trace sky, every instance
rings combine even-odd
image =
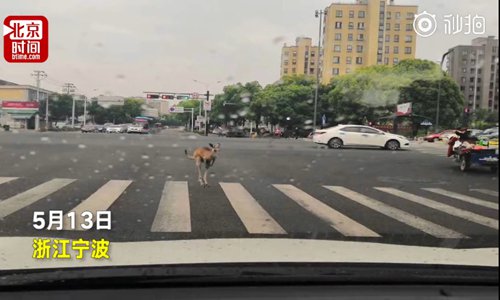
[[[31,74],[35,70],[44,70],[48,77],[42,81],[42,87],[55,91],[61,91],[61,86],[67,82],[73,83],[81,93],[91,96],[102,94],[128,96],[143,96],[144,91],[185,92],[221,91],[224,85],[257,80],[264,86],[279,80],[281,47],[284,43],[293,44],[297,36],[309,36],[317,43],[319,21],[314,16],[314,11],[329,6],[333,0],[86,0],[13,0],[9,1],[3,0],[0,10],[1,20],[10,15],[44,15],[49,20],[49,59],[43,64],[9,64],[3,58],[3,38],[0,42],[2,54],[0,61],[0,79],[23,84],[36,84]],[[420,13],[425,11],[436,16],[437,30],[431,37],[417,39],[416,58],[438,61],[444,52],[457,45],[467,45],[475,37],[492,35],[498,37],[498,0],[395,0],[396,5],[418,5]],[[477,15],[486,18],[485,35],[468,35],[464,33],[449,35],[444,32],[444,16],[449,14],[462,16]],[[342,0],[341,3],[351,3],[355,0]]]

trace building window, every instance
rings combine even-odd
[[[361,45],[357,45],[357,53],[362,53],[363,51],[363,46]]]
[[[349,22],[348,27],[348,29],[354,29],[354,23],[353,22]]]
[[[341,29],[342,27],[342,22],[335,22],[335,28],[337,29]]]
[[[341,52],[341,46],[339,45],[334,45],[334,52]]]
[[[461,83],[465,83],[466,81],[466,77],[461,77]]]
[[[336,17],[341,18],[343,14],[342,11],[343,10],[336,10]]]
[[[310,68],[310,70],[309,68],[310,74],[314,74],[315,73],[315,69],[314,68]]]
[[[350,64],[348,65],[352,64],[352,58],[350,57],[346,57],[346,64]]]
[[[394,42],[399,42],[399,35],[394,35]]]
[[[351,10],[349,12],[349,18],[354,18],[354,12],[355,11]]]
[[[406,16],[407,16],[406,19],[409,20],[413,20],[414,18],[414,13],[410,12],[408,12]]]
[[[347,74],[351,73],[351,69],[350,68],[346,68],[346,74]]]
[[[296,68],[292,68],[292,73],[296,73]]]
[[[351,34],[348,34],[348,41],[353,41],[353,34],[349,33]]]
[[[350,45],[347,45],[347,51],[348,53],[352,52],[352,45],[348,44]]]
[[[363,61],[362,57],[356,57],[356,64],[362,64],[363,62]]]
[[[465,86],[460,86],[460,89],[462,92],[465,91]]]
[[[463,68],[462,71],[462,73],[467,73],[467,69],[465,68]]]
[[[399,60],[398,58],[393,58],[393,65],[394,65],[398,64]]]
[[[286,61],[285,59],[284,64],[286,67],[289,63],[289,61],[287,60]]]
[[[400,25],[401,24],[397,23],[395,24],[394,25],[394,30],[396,31],[400,31]]]
[[[398,20],[400,19],[401,15],[401,13],[400,12],[396,12],[395,15],[395,19]]]
[[[394,54],[399,54],[399,47],[398,46],[394,46],[393,51]]]
[[[295,57],[297,56],[297,53],[298,52],[294,51],[292,56]]]
[[[412,48],[410,47],[405,47],[405,54],[411,54],[412,52]]]
[[[387,65],[389,64],[389,58],[388,57],[384,57],[384,64]]]
[[[497,53],[498,47],[494,46],[492,48],[492,53]]]
[[[284,51],[284,56],[287,57],[289,56],[289,52],[287,50],[285,53]]]
[[[292,65],[296,65],[296,60],[292,60]]]
[[[359,11],[358,14],[358,18],[365,18],[365,11]]]
[[[390,36],[388,33],[385,37],[385,42],[390,42]]]
[[[284,69],[284,74],[288,74],[288,69]]]
[[[333,76],[334,75],[338,75],[339,73],[339,68],[333,68],[332,71]]]
[[[315,57],[315,52],[313,52],[315,51],[311,52],[311,57]]]
[[[358,22],[357,26],[358,30],[364,30],[365,26],[365,23],[363,22]]]
[[[340,57],[338,56],[334,56],[333,59],[333,63],[335,64],[339,64],[340,62]]]
[[[364,35],[362,34],[358,34],[357,39],[359,41],[363,41],[364,39]]]
[[[387,12],[387,19],[391,19],[392,13],[391,12]]]
[[[385,54],[389,54],[390,50],[390,47],[389,46],[385,46],[385,51],[384,52]]]
[[[335,40],[338,40],[336,41],[341,40],[341,34],[340,33],[336,33],[335,36]]]
[[[406,31],[412,31],[413,29],[413,25],[411,24],[406,24]]]
[[[386,30],[390,30],[390,27],[391,29],[390,23],[386,23]]]

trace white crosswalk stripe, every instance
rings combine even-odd
[[[18,177],[0,177],[0,184],[6,183],[14,180],[18,179]]]
[[[393,207],[374,199],[340,186],[324,186],[324,187],[345,197],[360,204],[407,225],[420,230],[435,237],[442,238],[467,238],[467,236],[429,221],[408,213],[407,212]]]
[[[240,183],[220,183],[223,190],[230,203],[249,233],[256,234],[286,234],[286,232],[264,209]]]
[[[368,237],[379,237],[381,236],[377,233],[341,213],[292,185],[284,184],[277,184],[272,185],[293,200],[299,205],[322,220],[330,224],[330,226],[345,236]]]
[[[84,223],[84,218],[80,215],[84,212],[91,212],[93,216],[96,216],[97,211],[105,211],[111,206],[132,182],[131,180],[110,180],[90,196],[74,208],[69,211],[71,212],[75,212],[75,226],[74,230],[84,230],[79,226]],[[72,230],[71,221],[67,213],[64,218],[63,229],[66,230]]]
[[[499,226],[499,221],[494,219],[490,218],[465,210],[461,209],[436,201],[409,193],[392,188],[382,187],[375,187],[375,189],[404,199],[410,201],[420,204],[445,213],[451,215],[479,224],[498,230]]]
[[[488,195],[496,197],[499,197],[499,193],[500,192],[486,189],[472,189],[469,191],[477,192]]]
[[[0,202],[0,219],[4,218],[17,211],[40,200],[64,187],[75,181],[75,179],[64,179],[56,178],[41,184],[37,186],[26,191],[4,200]]]
[[[497,210],[499,209],[499,204],[483,200],[473,197],[446,190],[439,188],[423,188],[423,191],[424,190],[438,194],[448,197],[474,204],[485,207],[490,208]]]
[[[188,185],[186,181],[167,181],[164,186],[159,204],[151,229],[152,232],[191,232],[191,221]]]

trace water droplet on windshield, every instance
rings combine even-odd
[[[47,137],[41,137],[41,141],[44,142],[48,142],[51,140]]]
[[[100,173],[100,171],[98,170],[94,170],[94,173]]]
[[[118,160],[121,162],[124,161],[124,158],[120,157]]]
[[[154,146],[155,145],[149,144],[148,143],[148,148],[153,148]]]
[[[25,156],[21,156],[19,157],[21,160],[25,160],[27,158]]]
[[[176,148],[177,146],[178,148],[178,144],[174,143],[173,145],[172,143],[172,147]]]
[[[145,159],[149,159],[149,156],[147,155],[142,155],[141,158],[147,160]]]
[[[169,156],[165,156],[164,158],[165,160],[169,160],[172,158]]]
[[[87,148],[85,147],[87,146],[83,144],[79,144],[78,147],[78,148],[83,149]]]
[[[127,138],[124,136],[120,136],[120,140],[125,140]]]
[[[34,151],[30,151],[29,154],[32,155],[36,155],[36,152]]]

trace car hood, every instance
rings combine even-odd
[[[85,259],[57,260],[53,259],[43,260],[32,259],[33,249],[33,239],[42,237],[0,237],[0,270],[63,268],[84,267],[158,265],[221,263],[253,263],[270,262],[283,263],[290,262],[313,263],[351,263],[418,264],[479,266],[498,267],[498,248],[458,249],[384,244],[380,243],[363,242],[274,238],[220,239],[181,240],[163,241],[119,242],[111,242],[109,250],[110,259],[106,260]]]

